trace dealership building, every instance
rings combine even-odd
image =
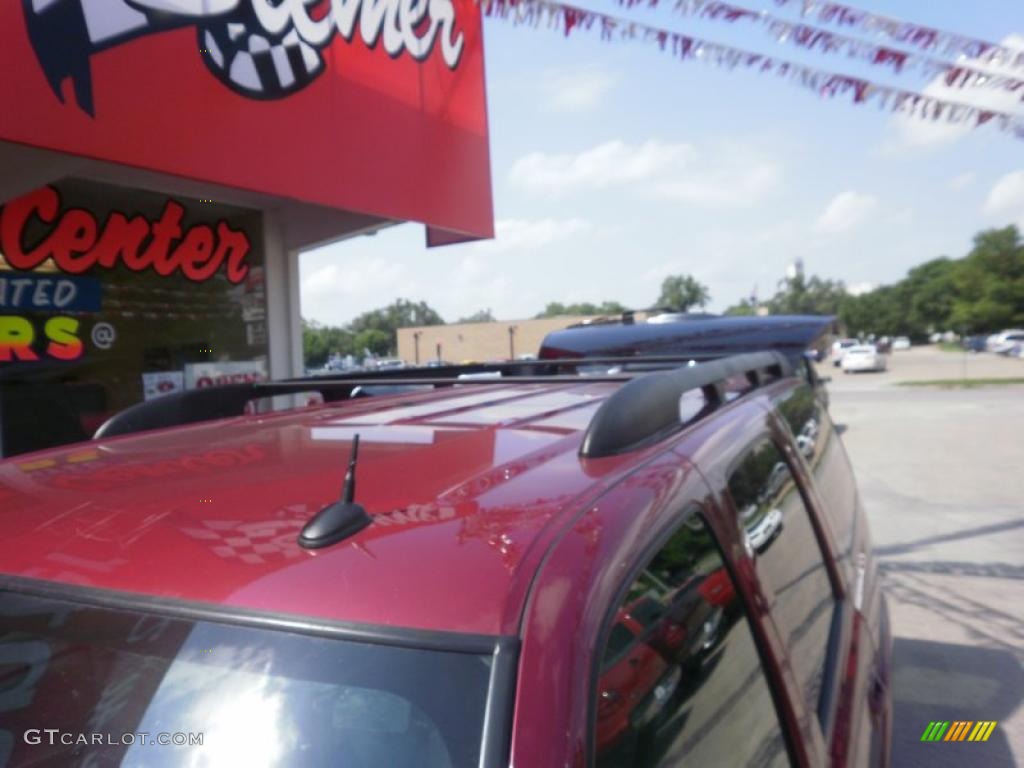
[[[494,236],[480,12],[473,0],[437,0],[412,6],[385,0],[382,13],[362,20],[352,4],[328,4],[311,16],[303,3],[220,2],[56,0],[0,5],[0,284],[0,457],[88,438],[113,412],[172,391],[224,382],[300,375],[303,367],[297,255],[303,250],[403,222],[423,223],[429,246]]]

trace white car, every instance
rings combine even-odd
[[[993,334],[987,337],[986,342],[986,350],[992,352],[1000,352],[1018,342],[1019,340],[1024,339],[1024,330],[1018,329],[1008,329],[999,333]]]
[[[892,350],[906,350],[911,348],[911,342],[909,338],[904,336],[899,336],[894,339],[892,343]]]
[[[746,537],[748,548],[758,552],[764,549],[781,529],[783,520],[782,511],[778,508],[773,508],[755,523],[745,528]]]
[[[857,345],[858,341],[855,339],[848,338],[846,339],[839,339],[832,343],[831,351],[834,366],[840,366],[842,360],[847,350]]]
[[[849,373],[859,371],[885,371],[887,366],[887,357],[878,351],[874,345],[857,345],[846,350],[842,360],[841,367],[844,373]]]
[[[999,335],[999,339],[991,349],[994,353],[1010,356],[1020,356],[1019,351],[1024,345],[1024,331],[1018,332],[1005,332]]]
[[[815,440],[811,437],[803,434],[796,436],[796,442],[798,449],[803,456],[808,459],[812,459],[815,449]]]

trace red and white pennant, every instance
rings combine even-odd
[[[741,69],[761,74],[774,75],[790,83],[810,90],[825,98],[848,97],[854,105],[872,103],[883,110],[898,114],[971,127],[989,124],[1024,140],[1024,116],[935,97],[882,84],[863,78],[819,69],[783,59],[722,44],[552,0],[479,0],[485,16],[509,21],[516,25],[544,26],[560,30],[567,36],[578,31],[590,32],[599,31],[602,41],[622,40],[650,44],[682,61],[692,60],[731,70]],[[638,0],[632,4],[651,4],[653,0]]]

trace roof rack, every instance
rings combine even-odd
[[[724,381],[742,374],[754,389],[767,380],[788,376],[792,369],[786,357],[774,350],[737,355],[701,364],[652,373],[634,378],[603,401],[591,421],[584,436],[579,453],[582,458],[602,458],[641,448],[659,441],[725,404]],[[699,388],[703,391],[707,404],[695,417],[684,423],[680,416],[680,399],[685,392]]]
[[[381,393],[397,393],[425,388],[542,383],[621,382],[636,383],[658,369],[673,368],[679,372],[723,370],[719,364],[736,359],[714,360],[710,355],[690,355],[678,356],[586,357],[449,366],[427,369],[422,368],[394,369],[368,374],[364,372],[286,379],[276,381],[232,384],[178,392],[132,406],[114,415],[97,430],[94,437],[103,438],[242,415],[251,401],[275,396],[316,392],[327,402],[344,400],[374,391]],[[604,367],[621,372],[582,375],[566,373],[590,367]],[[776,353],[755,353],[770,356],[771,362],[759,366],[787,365],[785,359]],[[479,379],[473,375],[497,372],[500,376]],[[627,403],[632,411],[637,405],[631,398],[618,402]],[[742,355],[738,358],[752,358],[757,355]],[[678,401],[674,417],[678,422]],[[618,398],[625,387],[613,396]],[[595,422],[601,414],[603,408],[595,416]],[[714,361],[696,364],[710,358]],[[704,385],[691,384],[687,388]]]

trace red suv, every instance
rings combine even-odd
[[[851,470],[816,383],[776,352],[758,352],[699,362],[659,358],[660,370],[630,370],[629,361],[605,361],[618,373],[578,376],[572,360],[497,365],[503,376],[460,380],[446,369],[362,379],[351,376],[236,385],[170,395],[123,412],[104,427],[98,440],[0,461],[0,765],[265,765],[447,768],[457,766],[887,766],[890,728],[890,643],[885,607]],[[279,412],[245,412],[256,397],[320,391],[326,403]],[[749,529],[770,514],[774,530],[754,547]]]

